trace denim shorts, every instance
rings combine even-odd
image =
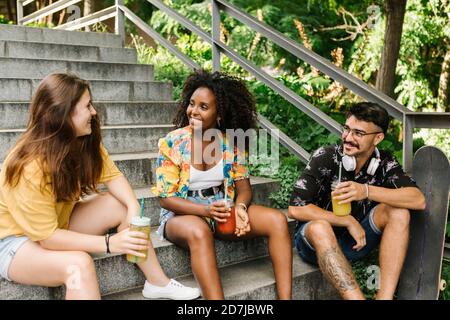
[[[382,233],[376,226],[373,219],[374,211],[376,207],[374,207],[364,219],[360,223],[365,232],[366,240],[366,244],[362,249],[358,251],[352,248],[356,243],[356,242],[347,230],[338,236],[337,237],[337,241],[345,257],[351,262],[359,260],[366,256],[379,245]],[[310,222],[303,224],[297,231],[294,238],[296,248],[301,258],[305,261],[312,264],[317,265],[317,259],[314,247],[310,244],[305,235],[305,230],[311,221]]]
[[[207,205],[219,200],[224,199],[224,195],[223,191],[219,191],[214,195],[206,197],[197,194],[191,197],[189,195],[186,199],[195,203]],[[161,240],[165,240],[165,225],[169,219],[175,216],[173,212],[163,208],[161,208],[160,217],[159,221],[160,225],[157,231],[158,235],[159,235]],[[210,228],[212,232],[215,232],[215,220],[206,217],[202,217],[206,222]]]
[[[8,277],[8,273],[10,265],[14,256],[18,250],[29,238],[25,236],[18,236],[20,237],[12,236],[0,239],[0,278],[4,278],[9,281],[12,280]]]

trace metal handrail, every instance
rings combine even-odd
[[[123,5],[118,5],[119,9],[125,14],[125,16],[149,36],[151,37],[164,46],[168,50],[175,55],[188,66],[193,69],[198,69],[201,67],[193,61],[186,55],[180,52],[176,47],[163,37],[157,32],[146,24],[145,22]]]
[[[55,27],[54,29],[69,30],[69,31],[76,30],[80,29],[116,16],[116,6],[112,6],[102,10],[88,15],[79,19],[72,21],[66,23]]]
[[[227,13],[231,16],[254,30],[295,56],[324,73],[343,85],[362,97],[370,101],[377,103],[386,108],[390,115],[397,119],[402,119],[402,114],[409,110],[388,96],[374,89],[359,79],[332,64],[331,62],[300,44],[288,38],[280,32],[254,18],[235,6],[223,0],[216,0],[219,4],[220,9]]]
[[[413,132],[414,128],[450,128],[450,113],[432,113],[412,112],[399,103],[388,96],[378,91],[347,72],[337,67],[327,60],[289,38],[273,28],[258,20],[224,0],[212,0],[212,35],[206,32],[189,20],[159,0],[146,0],[154,6],[196,34],[212,46],[213,56],[213,70],[220,70],[220,55],[224,54],[306,114],[335,134],[340,134],[340,125],[334,120],[280,82],[263,71],[251,62],[238,54],[220,40],[220,9],[234,18],[248,26],[297,57],[329,76],[366,100],[377,103],[385,108],[391,116],[403,122],[403,167],[408,173],[412,168],[412,152]],[[58,27],[58,29],[74,30],[116,16],[115,33],[125,39],[124,18],[128,19],[191,68],[196,70],[200,66],[184,54],[125,6],[122,0],[116,0],[116,5]],[[17,0],[18,24],[29,23],[82,0],[60,0],[26,17],[23,17],[23,7],[35,0]],[[274,130],[269,130],[269,134],[276,134],[280,142],[304,162],[308,161],[310,154],[282,132],[277,135]],[[259,122],[263,128],[270,129],[277,128],[262,115],[258,115]]]
[[[49,15],[67,8],[68,7],[83,0],[60,0],[45,7],[23,18],[23,7],[33,2],[34,1],[29,1],[17,0],[17,6],[18,10],[17,11],[18,15],[17,20],[18,20],[18,24],[23,25],[33,22]]]

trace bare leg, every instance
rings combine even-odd
[[[350,265],[341,250],[337,242],[335,235],[331,226],[327,221],[321,220],[316,220],[308,224],[305,231],[306,239],[312,244],[316,251],[318,263],[321,270],[324,275],[339,292],[344,300],[361,300],[365,298],[359,287]]]
[[[226,239],[244,239],[262,236],[268,238],[269,254],[271,258],[273,266],[278,298],[282,300],[288,300],[292,298],[292,248],[291,241],[288,229],[287,219],[283,213],[274,209],[257,205],[251,205],[248,209],[249,221],[252,230],[243,237],[231,236],[226,237]]]
[[[125,206],[109,193],[94,196],[87,200],[80,203],[74,208],[70,221],[69,229],[77,232],[96,235],[104,235],[109,229],[117,227],[119,232],[128,227],[127,214],[127,210]],[[158,286],[165,286],[170,280],[164,273],[158,260],[150,239],[150,244],[147,255],[148,257],[146,261],[138,265],[146,277],[147,281]]]
[[[381,204],[376,207],[374,214],[374,221],[376,225],[383,233],[380,245],[379,259],[380,261],[380,288],[377,294],[377,299],[392,299],[396,289],[405,258],[408,246],[409,234],[409,226],[410,214],[408,210],[393,207],[383,204]]]
[[[172,218],[168,221],[165,227],[166,237],[172,242],[180,246],[190,250],[191,264],[193,273],[200,286],[204,298],[210,300],[219,300],[224,299],[223,289],[221,283],[217,265],[213,234],[204,220],[198,216],[190,215],[180,215]]]
[[[15,255],[11,263],[9,270],[9,277],[15,282],[22,284],[55,287],[65,284],[66,290],[66,299],[74,299],[78,300],[87,299],[100,299],[100,295],[95,268],[92,258],[86,252],[70,251],[56,251],[43,249],[40,245],[29,240],[21,246]]]

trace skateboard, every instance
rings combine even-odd
[[[424,146],[416,152],[413,162],[413,176],[426,198],[427,203],[425,211],[411,212],[409,247],[400,278],[397,294],[397,299],[416,300],[434,300],[438,298],[440,290],[445,289],[445,281],[441,280],[441,273],[445,240],[445,231],[448,212],[450,172],[449,161],[445,155],[440,149],[430,146]]]

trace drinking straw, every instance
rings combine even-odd
[[[341,176],[342,166],[342,162],[340,162],[339,165],[339,170],[338,183],[342,182],[341,181]]]
[[[226,204],[227,200],[227,188],[226,183],[227,185],[227,179],[224,179],[224,199]]]
[[[144,204],[144,198],[141,198],[140,205],[140,218],[141,220],[143,216]]]

